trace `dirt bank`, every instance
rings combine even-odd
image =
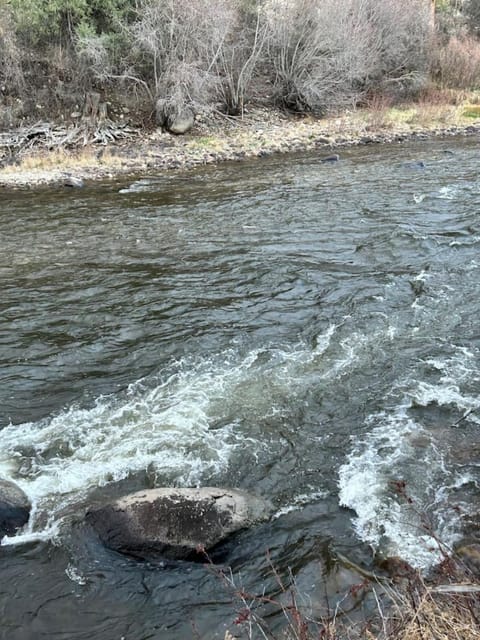
[[[145,174],[167,170],[187,170],[196,166],[290,152],[306,151],[318,149],[319,154],[328,155],[333,149],[360,144],[378,144],[453,135],[473,135],[480,132],[480,110],[476,107],[444,105],[417,105],[374,110],[357,110],[332,117],[319,119],[311,117],[296,118],[277,111],[254,108],[240,120],[220,116],[198,119],[192,132],[183,136],[174,136],[159,129],[149,132],[139,130],[126,141],[100,146],[81,147],[71,150],[34,150],[0,168],[0,188],[31,188],[46,184],[65,184],[70,176],[84,181],[103,180],[131,174]]]

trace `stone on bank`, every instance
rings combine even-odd
[[[6,480],[0,479],[0,540],[5,536],[12,536],[19,529],[27,523],[29,518],[31,507],[30,501],[26,495],[15,483]]]
[[[173,134],[181,135],[189,131],[194,125],[195,119],[195,115],[192,109],[186,105],[176,108],[165,99],[159,98],[156,102],[155,109],[156,117],[156,121],[159,126],[163,127]]]
[[[114,502],[88,512],[87,519],[107,547],[126,554],[146,559],[158,557],[169,559],[183,559],[194,558],[200,550],[208,551],[232,533],[266,519],[271,511],[270,503],[239,490],[206,487],[202,488],[160,488],[142,491],[125,496]]]

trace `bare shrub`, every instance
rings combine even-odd
[[[418,102],[425,105],[442,106],[450,105],[453,106],[457,106],[464,103],[468,99],[470,98],[468,91],[460,91],[445,87],[440,87],[432,82],[425,87],[420,93],[418,97]]]
[[[432,74],[441,87],[446,88],[473,89],[478,87],[480,82],[480,42],[471,36],[464,36],[462,37],[452,36],[445,45],[438,41],[436,46],[432,52]]]
[[[269,46],[270,60],[274,74],[274,90],[278,101],[288,108],[298,111],[322,111],[333,103],[339,101],[347,102],[352,84],[341,69],[343,53],[341,43],[343,27],[338,19],[341,7],[333,0],[326,0],[321,9],[318,0],[297,0],[293,2],[285,2],[281,0],[269,0],[265,7],[266,19],[269,31]],[[355,75],[355,69],[351,67],[349,75]]]
[[[268,582],[260,593],[252,593],[243,586],[240,574],[234,574],[229,567],[218,567],[206,556],[211,571],[219,580],[231,598],[234,619],[231,627],[235,634],[226,631],[224,640],[231,640],[235,637],[277,640],[396,640],[479,640],[480,586],[477,579],[460,564],[455,556],[447,556],[428,582],[420,573],[398,558],[390,558],[390,576],[378,575],[352,563],[355,569],[366,575],[364,579],[339,593],[336,602],[330,603],[326,594],[323,615],[319,615],[318,606],[314,608],[306,593],[301,592],[291,568],[285,577],[270,563],[271,576],[267,574]],[[364,608],[364,617],[353,618],[350,607],[362,601],[368,592],[371,605]],[[328,594],[326,576],[319,572],[318,581],[323,583]],[[280,626],[274,623],[281,616],[283,622]]]
[[[252,72],[258,49],[256,42],[257,31],[254,24],[252,38],[247,37],[241,27],[244,19],[251,24],[250,17],[240,12],[246,0],[193,0],[181,3],[174,0],[139,0],[136,6],[135,19],[124,25],[121,31],[126,44],[121,60],[115,59],[107,37],[88,33],[78,39],[78,50],[83,58],[101,81],[113,80],[126,82],[141,87],[153,105],[159,100],[166,119],[174,117],[188,107],[194,110],[202,109],[219,94],[231,109],[236,109],[241,103]]]
[[[368,111],[368,124],[367,129],[376,131],[389,125],[389,111],[393,104],[393,100],[391,96],[380,93],[374,93],[367,97],[364,103]]]
[[[386,621],[387,637],[392,640],[475,640],[478,636],[479,624],[480,588],[477,578],[459,558],[454,554],[445,557],[441,564],[436,567],[434,574],[427,582],[418,572],[411,572],[401,584],[392,584],[387,590],[391,605]]]
[[[13,18],[9,6],[2,0],[0,0],[0,81],[2,92],[12,92],[18,95],[22,94],[25,87],[25,80],[22,68],[22,53],[19,47],[17,40],[13,22]]]
[[[368,91],[374,89],[396,91],[421,84],[426,70],[426,46],[430,29],[430,9],[423,0],[385,0],[380,3],[374,0],[267,0],[265,10],[269,31],[270,58],[274,73],[274,84],[277,97],[285,106],[301,111],[309,110],[322,112],[331,107],[353,104]]]
[[[373,65],[376,71],[367,81],[371,90],[378,87],[395,95],[403,96],[415,93],[423,87],[427,78],[429,61],[428,54],[432,33],[430,2],[423,0],[386,0],[379,2],[372,0],[365,0],[367,20],[371,30],[370,57],[375,58]],[[356,0],[362,4],[364,0]]]
[[[260,9],[260,0],[232,0],[231,5],[235,7],[228,33],[223,42],[216,52],[213,52],[214,68],[219,81],[218,93],[229,115],[242,115],[245,100],[260,59],[264,50],[266,40],[267,28]]]
[[[152,85],[152,94],[163,99],[172,111],[183,109],[186,103],[195,107],[208,103],[216,88],[217,80],[213,71],[215,61],[227,38],[235,17],[235,6],[227,0],[193,0],[183,3],[172,0],[141,0],[138,12],[139,18],[130,29],[138,48],[138,56],[142,58],[147,65]]]
[[[466,20],[464,10],[465,0],[435,0],[435,26],[437,33],[445,37],[449,37],[465,30]]]

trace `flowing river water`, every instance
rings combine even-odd
[[[374,554],[399,556],[425,570],[438,559],[437,537],[449,545],[459,540],[478,518],[479,477],[480,379],[480,187],[476,138],[345,150],[338,164],[320,164],[318,154],[296,155],[94,186],[77,191],[50,189],[0,194],[0,477],[14,480],[29,495],[34,507],[29,527],[0,546],[0,638],[7,640],[80,639],[124,640],[222,638],[235,614],[230,596],[216,573],[202,564],[141,562],[106,550],[82,521],[86,506],[139,489],[156,486],[235,486],[271,499],[275,512],[268,522],[236,535],[221,552],[237,581],[256,594],[272,588],[272,563],[282,575],[298,576],[313,563],[340,553],[369,566]],[[404,482],[411,504],[394,489]]]

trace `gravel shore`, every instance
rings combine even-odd
[[[473,135],[480,132],[480,120],[469,120],[460,116],[458,107],[417,108],[413,106],[402,110],[346,112],[336,117],[317,119],[310,117],[296,118],[272,110],[254,109],[241,119],[232,119],[220,116],[213,118],[199,118],[190,134],[175,136],[158,129],[150,132],[140,131],[125,142],[60,151],[35,151],[0,169],[0,189],[33,188],[43,185],[63,185],[70,186],[84,182],[113,179],[128,175],[139,175],[174,170],[188,170],[197,166],[264,156],[273,154],[316,150],[325,156],[342,147],[365,144],[382,144],[457,135]]]

